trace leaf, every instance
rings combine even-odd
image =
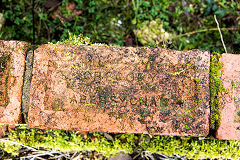
[[[207,4],[209,5],[214,3],[214,1],[212,0],[206,0]]]
[[[47,21],[47,14],[39,13],[38,15],[40,19],[45,20],[43,21]]]
[[[151,5],[150,6],[150,2],[146,1],[143,1],[142,4],[144,7],[150,7]]]
[[[204,14],[204,16],[206,16],[210,13],[211,9],[209,5],[206,9],[205,7]]]
[[[215,11],[219,8],[218,7],[215,3],[212,8],[213,11]]]
[[[225,15],[225,10],[219,9],[221,10],[217,10],[215,13],[215,15],[219,17],[220,18],[224,17]]]

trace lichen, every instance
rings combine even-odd
[[[210,85],[210,104],[211,110],[210,119],[210,129],[215,131],[219,128],[220,124],[220,120],[221,104],[221,100],[219,96],[220,93],[223,92],[228,93],[228,92],[224,87],[221,76],[221,71],[223,64],[219,61],[220,55],[217,53],[215,52],[211,54],[210,65],[210,71],[209,75],[210,81],[209,87]]]

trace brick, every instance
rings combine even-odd
[[[184,52],[155,48],[114,47],[98,46],[84,46],[62,45],[53,45],[50,44],[42,46],[35,50],[32,82],[31,81],[29,112],[28,117],[29,126],[35,128],[50,129],[77,130],[83,132],[87,131],[102,132],[124,132],[133,133],[156,134],[191,136],[207,136],[209,128],[209,75],[210,56],[208,52],[195,50]]]
[[[23,83],[23,79],[25,63],[25,59],[26,53],[30,45],[26,42],[14,41],[6,41],[0,40],[0,123],[21,123],[21,100]]]
[[[222,79],[225,89],[229,90],[229,94],[221,94],[221,109],[222,107],[220,114],[221,119],[220,120],[220,125],[217,131],[216,138],[220,139],[231,140],[240,140],[240,55],[232,54],[222,54],[222,55],[219,60],[223,63],[222,72],[221,70],[222,75]]]

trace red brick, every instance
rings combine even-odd
[[[203,136],[207,136],[209,128],[208,123],[209,111],[209,71],[210,57],[208,52],[196,50],[185,52],[154,48],[115,47],[56,45],[43,45],[35,51],[32,83],[31,81],[30,99],[28,121],[30,127],[46,129],[47,128],[69,130],[104,132],[124,132],[133,133],[156,134]]]
[[[6,41],[0,40],[0,75],[0,123],[20,123],[21,121],[21,101],[23,82],[24,69],[25,65],[25,61],[26,51],[28,50],[29,46],[30,45],[26,42],[14,41]]]
[[[221,113],[220,126],[217,131],[216,137],[219,139],[234,140],[240,140],[240,55],[232,54],[222,54],[220,60],[223,64],[222,73],[222,79],[225,89],[229,90],[229,94],[222,94],[221,97],[221,108],[222,106]]]

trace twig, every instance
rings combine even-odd
[[[47,11],[48,14],[52,11],[56,9],[58,6],[62,4],[62,2],[59,2],[59,3],[52,7]]]
[[[226,54],[227,53],[228,53],[224,42],[222,34],[220,29],[219,24],[217,20],[216,15],[214,15],[214,18],[217,24],[217,27],[220,34],[221,40]]]
[[[29,158],[33,159],[41,156],[45,156],[48,155],[53,157],[55,153],[56,154],[60,154],[60,152],[56,152],[56,151],[49,152],[45,151],[45,153],[36,154],[34,155],[30,155],[22,158],[27,158],[25,159]]]
[[[78,152],[77,151],[75,152],[74,153],[71,157],[70,159],[72,160],[76,155]]]
[[[168,38],[171,39],[180,38],[181,37],[190,35],[203,32],[212,31],[216,31],[219,29],[217,28],[209,28],[211,29],[206,29],[198,30],[186,33],[175,36],[176,37]],[[240,30],[240,28],[221,28],[221,30]]]
[[[22,144],[17,142],[11,141],[4,139],[0,139],[0,141],[7,142],[18,145],[22,146],[30,150],[35,151],[40,151],[36,149]]]
[[[37,159],[44,160],[48,160],[46,159],[39,157],[34,157]],[[34,159],[33,158],[33,160],[34,160]]]

